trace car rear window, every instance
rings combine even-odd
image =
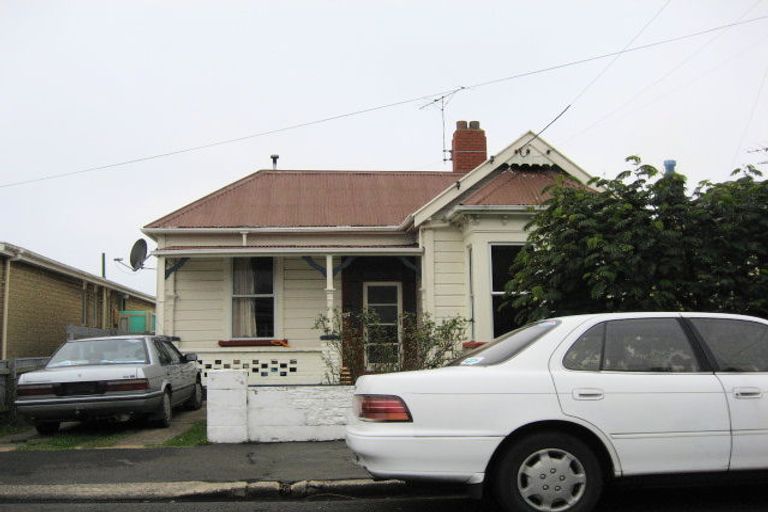
[[[49,361],[47,368],[93,365],[124,364],[148,364],[148,356],[144,340],[139,338],[122,338],[118,339],[99,339],[67,342],[59,348]]]
[[[489,343],[451,362],[448,366],[487,366],[501,363],[510,359],[515,356],[537,340],[560,324],[558,320],[544,320],[524,326],[504,335]]]

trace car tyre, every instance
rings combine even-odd
[[[510,512],[541,512],[547,510],[556,510],[560,512],[588,512],[594,508],[602,494],[604,476],[599,460],[589,446],[577,437],[561,432],[543,432],[524,437],[508,446],[496,466],[492,481],[494,498],[503,509]]]
[[[198,410],[202,407],[203,401],[203,390],[202,385],[200,381],[195,381],[194,389],[189,399],[185,402],[185,407],[190,410]]]
[[[35,423],[35,428],[40,435],[45,436],[50,436],[58,432],[60,426],[60,422],[41,422],[36,424]]]
[[[160,406],[157,412],[152,416],[151,420],[152,424],[163,429],[169,427],[171,422],[173,413],[172,409],[171,392],[167,390],[163,393],[163,398]]]

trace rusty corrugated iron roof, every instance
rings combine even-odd
[[[551,197],[549,193],[545,192],[545,188],[555,184],[559,178],[563,179],[566,186],[584,187],[557,168],[537,166],[530,167],[515,167],[501,172],[468,196],[461,204],[470,206],[475,205],[499,206],[508,205],[539,205]]]
[[[318,171],[271,170],[257,172],[223,188],[147,225],[146,228],[320,227],[352,226],[365,227],[400,225],[408,216],[458,179],[456,174],[449,172],[425,171]]]

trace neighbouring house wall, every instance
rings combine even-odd
[[[325,278],[298,256],[275,258],[275,292],[276,296],[275,339],[287,339],[290,347],[219,347],[219,341],[231,339],[232,277],[232,258],[191,258],[166,281],[159,271],[158,293],[163,295],[158,302],[158,321],[162,323],[162,334],[181,337],[179,347],[182,351],[198,353],[204,371],[219,369],[247,369],[250,384],[297,383],[319,383],[325,380],[325,366],[321,357],[320,331],[313,328],[317,315],[326,312]],[[341,306],[341,272],[334,279],[336,308]]]
[[[6,264],[7,258],[0,256],[0,359],[4,359],[3,354],[3,348],[6,343],[6,339],[7,333],[3,332],[4,321],[5,289],[7,281],[5,273],[6,269]]]
[[[155,304],[146,301],[142,299],[131,296],[126,301],[126,310],[135,311],[155,311]]]
[[[66,328],[67,324],[82,325],[82,310],[83,286],[81,281],[20,262],[11,262],[8,314],[8,340],[7,357],[48,357],[66,338]]]

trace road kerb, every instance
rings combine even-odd
[[[248,483],[244,481],[228,482],[213,482],[187,481],[185,482],[158,482],[91,484],[20,485],[0,485],[0,502],[21,501],[68,501],[151,500],[189,499],[213,496],[231,498],[245,498]]]
[[[274,481],[257,481],[207,482],[199,481],[81,484],[30,485],[0,485],[0,502],[38,501],[42,502],[59,501],[73,502],[82,501],[124,501],[145,500],[149,501],[174,500],[191,500],[207,498],[234,499],[299,499],[325,496],[363,497],[380,496],[392,496],[406,494],[409,490],[405,483],[397,480],[347,479],[338,480],[308,480],[289,483]]]

